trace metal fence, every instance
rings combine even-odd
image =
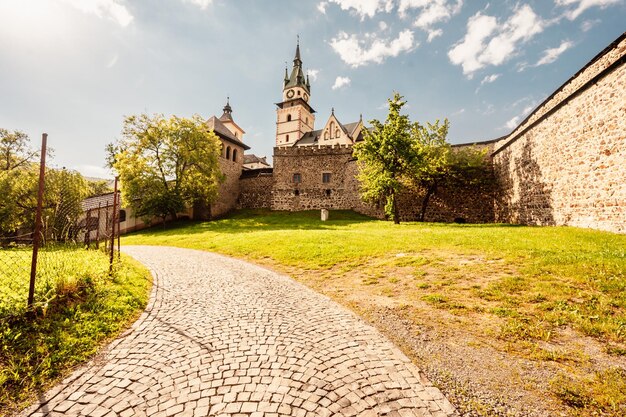
[[[84,181],[80,175],[71,171],[46,168],[46,150],[47,134],[42,135],[41,159],[38,165],[38,178],[32,178],[38,189],[25,190],[23,201],[15,202],[20,211],[18,222],[10,231],[0,229],[0,317],[18,313],[40,305],[46,305],[57,293],[63,281],[77,268],[76,262],[89,263],[95,256],[101,264],[104,257],[108,258],[108,273],[112,273],[116,262],[119,258],[120,201],[116,178],[114,193],[85,199]],[[32,175],[36,176],[36,169],[31,168]]]

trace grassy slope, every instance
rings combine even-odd
[[[38,275],[36,297],[37,315],[26,314],[25,304],[28,292],[28,274],[30,255],[26,250],[0,251],[0,262],[4,267],[0,273],[0,386],[0,416],[9,414],[13,410],[26,406],[36,394],[42,392],[95,354],[98,348],[116,336],[137,318],[146,305],[151,281],[149,272],[134,260],[124,257],[122,262],[118,264],[112,279],[108,275],[108,256],[102,252],[76,249],[42,252],[40,258],[40,269],[42,273]]]
[[[296,278],[367,315],[370,301],[386,298],[404,311],[403,315],[418,323],[428,317],[432,322],[433,312],[444,311],[461,318],[459,322],[466,324],[464,331],[499,341],[499,348],[534,360],[557,361],[579,367],[585,359],[581,351],[571,350],[556,351],[542,348],[542,343],[551,341],[561,328],[570,328],[602,344],[609,355],[626,354],[626,237],[597,231],[563,227],[524,227],[505,225],[470,225],[405,223],[400,225],[371,220],[353,213],[331,212],[331,222],[319,222],[319,212],[293,213],[273,213],[262,211],[241,211],[229,218],[213,222],[182,224],[166,229],[153,229],[124,238],[124,244],[157,244],[208,250],[249,259],[292,274]],[[607,398],[594,394],[603,379],[612,378],[614,387],[624,386],[626,375],[608,370],[600,375],[587,374],[573,381],[564,377],[553,384],[555,394],[565,402],[581,409],[602,409],[610,413],[615,404],[626,404],[626,394],[617,392]]]

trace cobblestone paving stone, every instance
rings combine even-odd
[[[40,398],[38,403],[24,412],[21,416],[149,416],[154,417],[179,416],[272,416],[421,416],[446,417],[459,415],[446,398],[422,376],[409,359],[376,330],[336,303],[287,277],[245,262],[205,252],[167,247],[130,246],[124,250],[153,270],[155,282],[147,310],[128,332],[110,346],[104,354]]]

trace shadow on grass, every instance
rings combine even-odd
[[[164,226],[157,226],[130,234],[139,234],[143,236],[184,235],[190,235],[208,232],[235,234],[250,232],[294,230],[320,230],[331,229],[339,225],[343,226],[371,222],[377,220],[354,212],[345,210],[330,211],[330,220],[323,223],[320,219],[320,212],[315,210],[296,212],[261,210],[238,210],[223,218],[211,221],[196,221],[182,220],[168,223]]]

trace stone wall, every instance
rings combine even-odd
[[[240,178],[240,191],[239,198],[237,202],[237,208],[243,209],[247,208],[252,209],[259,208],[263,208],[267,209],[271,208],[273,180],[272,169],[263,168],[243,172]]]
[[[284,148],[274,148],[274,166],[271,208],[275,210],[296,211],[314,209],[338,209],[353,210],[372,217],[384,218],[383,207],[362,202],[359,194],[358,167],[356,160],[352,156],[352,146],[320,146],[318,147]],[[425,217],[425,221],[435,221],[450,222],[461,219],[472,223],[493,222],[494,218],[493,206],[496,190],[494,180],[480,185],[460,184],[446,187],[442,185],[431,199]],[[419,189],[412,189],[402,194],[399,199],[401,209],[400,215],[401,221],[413,221],[418,218],[425,192]],[[322,173],[330,173],[330,183],[323,183]],[[293,174],[300,174],[301,183],[294,182]],[[478,147],[491,147],[492,143],[485,143]]]
[[[236,207],[237,201],[240,191],[240,182],[239,178],[242,171],[243,149],[241,149],[239,155],[238,160],[234,161],[221,157],[219,161],[220,170],[225,176],[224,182],[219,186],[218,197],[215,203],[211,204],[209,213],[211,218],[221,217]]]
[[[496,204],[496,221],[540,225],[567,225],[592,228],[622,233],[626,231],[626,33],[608,47],[552,95],[516,129],[494,147],[493,162],[501,192]]]

